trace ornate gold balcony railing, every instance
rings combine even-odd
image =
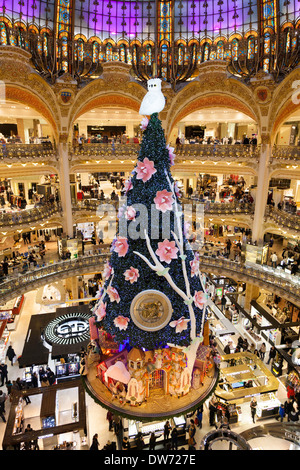
[[[258,162],[260,154],[260,146],[235,144],[231,145],[213,144],[185,144],[177,146],[175,150],[176,156],[176,162],[185,160],[194,161],[203,161],[207,160],[218,161],[224,161],[229,160],[246,162],[244,161]]]
[[[82,145],[74,147],[70,146],[69,148],[69,152],[72,157],[72,160],[84,160],[88,159],[95,160],[104,160],[108,161],[113,160],[136,160],[139,152],[139,144],[131,143],[125,144],[97,143],[86,143]]]
[[[285,211],[274,208],[271,206],[267,206],[265,214],[265,216],[271,218],[278,225],[285,228],[296,231],[300,231],[300,216],[293,214],[289,213]]]
[[[57,160],[57,154],[55,149],[52,144],[49,142],[41,144],[0,144],[0,162],[11,163],[26,163],[33,160],[42,162],[49,161],[53,161]]]
[[[52,203],[54,204],[49,203],[35,208],[26,210],[22,210],[15,212],[0,212],[0,226],[2,229],[12,227],[15,225],[23,225],[32,224],[36,222],[40,222],[47,219],[55,214],[59,214],[61,210],[60,204]]]
[[[292,160],[299,161],[300,159],[300,146],[280,145],[274,145],[272,149],[272,157],[273,159],[286,161],[287,160]]]

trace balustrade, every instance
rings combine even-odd
[[[300,160],[300,146],[279,145],[274,145],[272,149],[272,159],[275,159],[276,161],[281,160],[293,160],[297,161]]]
[[[273,292],[277,291],[285,298],[290,299],[298,305],[300,305],[300,277],[286,273],[283,269],[273,268],[263,265],[251,265],[243,264],[223,258],[216,258],[201,254],[199,255],[201,271],[211,273],[217,273],[257,285],[263,286],[264,288]],[[17,271],[5,281],[0,284],[0,299],[7,299],[17,295],[21,292],[26,292],[32,290],[38,286],[43,285],[49,282],[53,282],[57,278],[70,277],[91,270],[94,272],[98,269],[101,271],[105,263],[109,257],[109,253],[98,254],[83,256],[76,259],[61,261],[29,271],[23,275]]]
[[[267,206],[265,214],[265,216],[270,218],[276,222],[279,225],[289,229],[299,231],[300,229],[300,217],[297,215],[291,214],[285,211],[274,208],[271,206]]]
[[[50,217],[54,214],[57,213],[61,210],[60,206],[55,203],[51,204],[48,204],[38,207],[31,209],[26,210],[22,210],[15,212],[0,212],[0,227],[4,227],[32,223],[46,219]]]
[[[52,146],[51,142],[46,142],[42,144],[5,144],[0,145],[0,161],[6,161],[11,163],[24,162],[31,160],[38,160],[42,161],[49,160],[56,160],[56,151]]]

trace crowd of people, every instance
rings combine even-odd
[[[176,140],[176,148],[180,147],[182,145],[191,144],[195,144],[212,145],[210,144],[219,145],[230,145],[235,144],[248,145],[257,146],[257,136],[253,133],[250,138],[246,133],[241,139],[234,139],[232,136],[220,138],[209,136],[205,137],[201,137],[197,135],[188,138],[183,135],[180,137],[178,136]]]
[[[125,132],[118,134],[113,134],[109,137],[107,134],[101,135],[102,134],[88,135],[83,134],[76,136],[74,136],[73,141],[73,146],[74,148],[83,146],[85,144],[112,144],[112,146],[116,144],[124,144],[133,143],[140,144],[140,136],[136,135],[133,137],[129,137]]]

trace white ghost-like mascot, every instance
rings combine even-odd
[[[158,113],[164,109],[165,105],[165,98],[161,90],[161,81],[159,78],[147,80],[147,86],[148,92],[144,97],[139,110],[139,114],[146,116],[152,115],[154,113]]]

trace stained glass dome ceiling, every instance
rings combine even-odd
[[[59,73],[67,71],[79,77],[96,77],[100,72],[100,62],[121,61],[132,65],[134,73],[141,79],[145,80],[154,73],[153,62],[156,66],[155,71],[162,79],[173,82],[184,81],[192,77],[197,65],[208,60],[224,60],[231,64],[230,72],[240,77],[249,77],[260,68],[269,73],[273,72],[279,76],[282,70],[289,71],[299,63],[299,50],[300,4],[298,0],[108,0],[0,0],[0,45],[8,44],[26,48],[32,52],[37,69],[46,76],[56,77]]]

